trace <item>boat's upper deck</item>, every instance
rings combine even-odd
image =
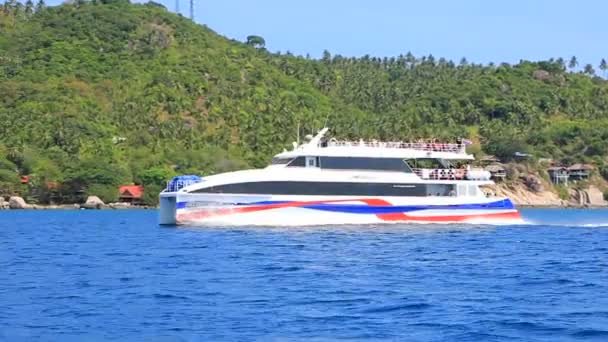
[[[466,144],[462,143],[418,142],[388,141],[365,140],[353,141],[332,139],[327,139],[324,134],[329,130],[325,128],[314,137],[310,138],[310,141],[299,145],[295,143],[293,151],[285,151],[275,157],[320,156],[337,156],[381,158],[423,159],[428,158],[434,159],[455,160],[472,160],[475,158],[466,152]]]
[[[415,150],[429,152],[445,152],[466,155],[466,145],[459,143],[420,142],[412,142],[394,141],[384,142],[375,140],[367,141],[362,140],[358,141],[338,140],[332,139],[327,142],[327,147],[362,147],[375,148],[402,149]]]

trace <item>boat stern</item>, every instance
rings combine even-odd
[[[159,225],[175,225],[177,224],[176,220],[176,216],[177,208],[176,209],[177,198],[175,193],[161,193],[159,201],[160,202],[159,217]]]
[[[178,224],[177,220],[178,192],[188,186],[202,182],[203,180],[200,176],[194,175],[183,175],[174,177],[169,181],[167,182],[167,186],[159,195],[160,210],[159,211],[159,224],[164,225],[174,225]]]

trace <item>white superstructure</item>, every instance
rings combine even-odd
[[[466,153],[465,144],[387,142],[369,141],[343,141],[325,138],[328,129],[324,128],[306,143],[299,145],[294,143],[294,149],[277,154],[267,168],[224,173],[200,178],[195,177],[185,178],[176,177],[160,195],[161,205],[160,224],[214,223],[271,224],[291,224],[296,216],[301,224],[367,223],[392,221],[441,222],[499,220],[520,220],[519,214],[508,199],[488,197],[479,189],[480,185],[492,184],[489,172],[471,169],[463,163],[475,158]]]

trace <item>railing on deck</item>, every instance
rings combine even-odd
[[[410,149],[434,152],[447,152],[465,154],[466,152],[466,145],[457,143],[441,143],[407,142],[390,142],[368,141],[356,141],[336,140],[332,140],[328,141],[328,146],[333,147],[365,147]]]
[[[184,175],[180,176],[176,176],[167,182],[167,186],[163,192],[176,192],[187,186],[201,182],[202,178],[196,175]]]
[[[462,180],[466,179],[466,174],[467,170],[459,169],[428,169],[414,168],[413,172],[421,178],[423,179],[438,180]]]

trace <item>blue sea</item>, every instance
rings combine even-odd
[[[341,341],[345,340],[394,341],[608,341],[608,210],[531,209],[522,211],[529,224],[513,226],[466,225],[405,225],[293,227],[159,227],[156,211],[0,211],[0,341]]]

